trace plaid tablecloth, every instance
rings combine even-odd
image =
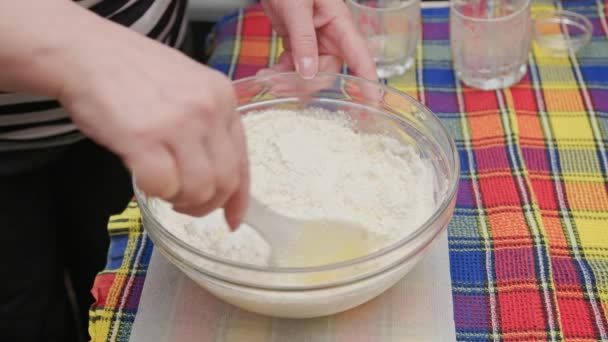
[[[608,19],[608,1],[579,0],[560,3],[535,1],[533,11],[563,7],[588,16],[594,27],[592,42],[575,56],[561,59],[551,58],[533,45],[525,78],[511,88],[497,91],[482,91],[466,87],[455,79],[450,55],[447,8],[423,9],[423,41],[418,50],[415,68],[403,76],[385,82],[415,97],[435,112],[449,129],[458,146],[461,160],[461,180],[454,217],[449,227],[449,247],[456,336],[461,341],[529,341],[552,340],[583,341],[608,340]],[[93,291],[98,301],[91,311],[91,333],[94,341],[117,340],[127,342],[137,310],[153,245],[141,228],[139,212],[134,203],[123,214],[111,218],[109,226],[112,243],[106,270],[99,274]],[[235,79],[252,75],[261,67],[273,64],[281,51],[281,44],[272,33],[270,24],[259,7],[251,7],[226,18],[217,25],[210,64]]]

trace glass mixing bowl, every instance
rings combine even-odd
[[[158,199],[146,197],[136,186],[135,191],[143,219],[144,228],[155,244],[155,248],[193,280],[218,297],[243,309],[271,316],[295,318],[317,317],[337,313],[357,306],[377,296],[395,284],[415,265],[446,228],[453,213],[458,180],[459,162],[455,144],[446,129],[431,111],[411,97],[391,88],[355,77],[338,74],[321,73],[312,79],[302,79],[295,73],[280,73],[247,78],[234,82],[240,114],[246,115],[250,112],[271,109],[295,109],[318,107],[333,111],[343,111],[352,118],[358,131],[389,134],[403,143],[414,147],[417,152],[433,166],[435,183],[433,191],[436,204],[432,215],[411,233],[365,256],[338,263],[315,267],[293,268],[262,267],[234,262],[212,255],[185,242],[161,224],[154,209]]]

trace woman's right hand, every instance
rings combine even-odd
[[[120,156],[133,173],[140,188],[149,195],[159,197],[172,202],[177,210],[190,215],[202,215],[223,206],[229,224],[234,228],[238,225],[247,207],[249,175],[244,132],[236,108],[235,94],[230,81],[223,75],[194,61],[177,51],[100,17],[70,1],[60,0],[0,0],[0,90],[33,93],[58,98],[83,133]]]
[[[133,32],[109,26],[94,39],[87,38],[63,52],[63,58],[69,65],[58,97],[83,133],[118,154],[133,173],[139,187],[148,195],[160,197],[173,203],[176,210],[191,215],[203,215],[219,207],[224,207],[228,224],[234,228],[239,224],[247,205],[249,185],[249,171],[244,130],[236,110],[236,100],[231,82],[222,74],[198,63],[179,52]]]

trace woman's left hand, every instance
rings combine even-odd
[[[283,39],[284,50],[277,63],[270,70],[275,71],[282,71],[297,70],[300,75],[305,78],[313,78],[318,71],[338,72],[344,60],[353,74],[373,81],[377,80],[375,64],[365,43],[353,23],[348,9],[342,0],[261,0],[262,6],[269,17],[277,34]],[[268,72],[269,69],[263,69],[261,73]]]

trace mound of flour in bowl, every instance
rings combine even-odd
[[[353,124],[346,114],[313,109],[303,111],[273,110],[248,114],[243,120],[247,137],[251,171],[251,191],[258,199],[282,214],[306,219],[319,218],[358,222],[375,233],[385,236],[391,241],[405,236],[429,218],[435,207],[433,192],[433,172],[429,163],[421,159],[415,149],[385,134],[359,134],[353,128]],[[268,244],[250,227],[244,224],[234,233],[229,232],[222,210],[217,210],[204,218],[193,219],[173,212],[167,204],[156,208],[159,220],[178,237],[199,249],[229,260],[262,266],[267,265],[270,252]]]

